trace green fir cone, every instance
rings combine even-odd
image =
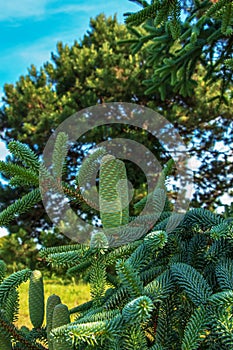
[[[56,306],[61,303],[61,301],[60,297],[54,294],[50,296],[49,295],[46,306],[46,329],[48,342],[49,350],[53,350],[53,346],[52,342],[50,338],[50,333],[52,329],[53,313],[55,306]]]
[[[52,329],[54,329],[65,325],[70,323],[70,314],[67,306],[63,304],[59,304],[55,306],[53,313],[52,325]],[[71,340],[67,340],[65,336],[64,337],[60,337],[58,340],[57,338],[52,340],[53,346],[53,350],[72,350],[73,348]]]
[[[107,155],[102,158],[101,162],[100,173],[100,186],[99,190],[100,194],[100,215],[104,229],[109,233],[111,229],[112,234],[117,230],[119,226],[127,224],[129,220],[129,205],[127,176],[124,163],[111,155]]]
[[[61,304],[56,305],[53,312],[52,327],[52,329],[59,327],[60,327],[69,323],[70,323],[70,316],[68,308],[65,304],[59,303]]]
[[[32,324],[34,328],[41,328],[43,323],[44,317],[44,291],[43,280],[41,272],[37,270],[36,270],[34,271],[33,271],[30,278],[29,287],[29,309],[30,319]]]
[[[121,199],[118,192],[117,187],[119,179],[120,181],[119,172],[119,165],[115,157],[110,155],[107,155],[102,158],[100,170],[100,183],[99,187],[100,199],[100,215],[102,222],[104,230],[107,230],[116,227],[120,227],[122,220],[121,203]]]
[[[129,191],[128,187],[127,178],[126,168],[124,162],[119,160],[117,160],[117,162],[119,169],[119,180],[117,188],[118,190],[121,202],[122,217],[121,222],[122,225],[128,224],[129,220],[129,196],[128,191]]]

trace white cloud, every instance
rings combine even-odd
[[[8,230],[5,228],[0,227],[0,238],[5,236],[9,234]]]
[[[193,171],[198,171],[198,170],[202,163],[197,157],[193,156],[194,157],[191,157],[188,161],[187,165],[189,168],[190,169]]]
[[[9,153],[5,146],[5,143],[4,143],[0,141],[0,160],[4,160],[5,158]]]
[[[0,87],[0,109],[2,107],[3,103],[2,99],[4,95],[2,87]]]
[[[46,6],[49,1],[50,0],[41,0],[37,1],[29,0],[20,0],[22,1],[14,0],[10,0],[6,1],[1,1],[0,4],[0,20],[9,20],[17,18],[22,18],[43,16],[45,14]]]
[[[55,35],[42,38],[34,43],[30,45],[22,47],[18,47],[16,51],[15,49],[14,55],[16,59],[21,61],[25,68],[30,66],[33,63],[37,68],[41,66],[51,58],[51,52],[56,52],[56,45],[58,41],[62,41],[64,45],[65,44],[72,45],[75,39],[73,29],[72,31],[59,33]]]
[[[21,0],[20,2],[17,0],[9,0],[4,2],[0,2],[0,21],[7,20],[22,19],[30,17],[36,17],[41,18],[52,15],[59,14],[71,14],[79,12],[96,12],[105,10],[109,8],[114,8],[114,4],[110,3],[102,2],[102,10],[100,10],[100,5],[98,4],[91,5],[85,4],[70,4],[60,6],[56,6],[56,0],[41,0],[37,1],[29,0]]]

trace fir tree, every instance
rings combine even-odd
[[[0,262],[0,294],[1,316],[0,326],[2,330],[1,343],[3,349],[45,349],[48,343],[50,349],[146,349],[201,349],[206,350],[231,348],[233,344],[232,333],[233,329],[232,308],[233,295],[232,290],[233,228],[231,223],[223,217],[202,209],[189,210],[174,230],[168,230],[168,222],[177,218],[172,212],[172,206],[164,204],[164,210],[155,225],[145,232],[145,223],[151,220],[156,213],[157,200],[150,215],[145,218],[139,216],[135,226],[130,227],[129,233],[139,229],[142,233],[140,239],[117,247],[107,244],[112,241],[106,235],[109,229],[115,234],[116,226],[120,230],[122,223],[131,220],[121,203],[123,199],[121,192],[114,193],[116,178],[124,178],[124,164],[108,156],[100,154],[102,165],[102,174],[112,174],[104,188],[100,187],[100,198],[104,199],[108,191],[112,191],[115,199],[113,218],[106,214],[106,209],[102,214],[103,228],[108,229],[92,237],[88,245],[77,244],[46,249],[41,251],[41,258],[55,266],[66,266],[69,274],[77,276],[81,271],[90,283],[92,300],[69,310],[61,302],[59,296],[51,296],[47,302],[46,310],[47,328],[41,328],[43,313],[43,292],[41,276],[37,271],[33,273],[29,270],[23,270],[5,278],[5,264]],[[31,330],[23,328],[17,329],[14,325],[14,320],[17,313],[17,286],[31,277],[30,302],[30,312],[32,323],[38,327]],[[17,143],[17,153],[22,162],[29,165],[35,168],[37,161],[28,149]],[[20,214],[25,202],[25,210],[34,205],[34,201],[24,197],[7,210],[11,213]],[[60,135],[57,140],[54,153],[55,169],[62,169],[61,162],[55,155],[57,148],[65,149],[61,142],[65,135]],[[169,162],[163,171],[157,189],[165,188],[163,182],[174,162]],[[1,215],[1,223],[9,223],[5,210]],[[75,314],[75,320],[71,323],[69,319],[70,314]],[[148,194],[148,200],[153,199],[152,194]],[[25,167],[25,178],[29,171]],[[39,307],[41,312],[34,313]],[[143,206],[144,198],[141,203],[138,207]]]

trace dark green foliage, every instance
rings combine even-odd
[[[143,27],[148,32],[144,35],[136,35],[136,40],[132,47],[133,52],[138,52],[146,42],[150,42],[148,49],[148,63],[155,67],[154,74],[152,78],[146,82],[149,87],[146,94],[150,94],[159,91],[163,100],[169,94],[170,86],[174,91],[184,96],[191,96],[193,89],[198,85],[194,78],[197,66],[200,62],[205,68],[206,72],[205,79],[213,83],[217,80],[222,82],[221,98],[227,98],[228,88],[232,83],[231,71],[233,22],[232,19],[232,0],[206,1],[188,1],[187,5],[179,0],[155,0],[152,4],[148,4],[141,10],[134,14],[128,14],[126,21],[127,25],[137,26],[143,23]],[[181,8],[183,12],[181,17]]]
[[[33,171],[25,168],[25,167],[14,164],[10,162],[6,163],[2,161],[0,161],[0,169],[2,173],[6,176],[12,176],[10,180],[10,185],[15,187],[20,185],[20,186],[24,185],[25,186],[38,185],[38,175]]]
[[[0,337],[0,345],[2,350],[12,350],[11,341],[9,338],[10,337],[8,337],[3,334],[1,334]]]
[[[135,271],[128,261],[125,262],[121,260],[118,260],[116,266],[116,270],[118,274],[121,283],[129,293],[132,298],[133,299],[138,297],[142,294],[143,290],[143,285],[139,275],[137,271]]]
[[[155,0],[143,2],[143,9],[139,8],[138,12],[126,14],[126,24],[134,38],[126,39],[121,42],[125,45],[127,41],[132,54],[145,53],[145,67],[154,70],[149,78],[142,81],[145,88],[145,95],[153,100],[154,98],[159,102],[151,101],[147,105],[157,110],[171,122],[186,141],[191,154],[198,158],[201,166],[194,173],[194,178],[196,193],[192,201],[192,207],[204,207],[212,210],[223,204],[221,196],[226,191],[231,197],[232,189],[226,190],[231,181],[228,181],[228,177],[232,172],[231,150],[232,146],[232,125],[233,49],[233,7],[232,0],[207,0],[203,1],[189,0]],[[226,145],[225,151],[219,150],[215,146],[218,141],[222,142]],[[216,188],[218,187],[220,195],[217,200]],[[225,113],[220,112],[221,108],[229,110]],[[226,173],[226,180],[222,179]],[[161,106],[165,103],[165,109]]]

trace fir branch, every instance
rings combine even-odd
[[[116,248],[109,251],[105,256],[105,262],[106,266],[108,266],[114,264],[118,259],[125,258],[129,257],[132,253],[142,242],[142,240],[138,240],[130,243]]]
[[[222,290],[233,290],[233,263],[232,259],[225,259],[221,261],[220,262],[216,267],[216,274],[217,280]]]
[[[124,300],[125,300],[130,297],[128,289],[124,286],[119,286],[118,288],[114,289],[114,290],[113,294],[109,297],[105,304],[106,309],[110,309],[115,308],[122,304]]]
[[[91,309],[92,308],[94,303],[93,300],[91,300],[87,302],[77,306],[71,309],[70,310],[70,314],[78,313],[86,311]]]
[[[206,329],[209,322],[209,317],[208,312],[205,307],[202,305],[196,309],[192,315],[185,328],[184,335],[181,348],[183,350],[194,350],[198,348],[201,342],[205,339]]]
[[[131,325],[145,323],[150,319],[152,311],[153,311],[154,307],[152,300],[149,297],[145,296],[141,296],[131,301],[123,307],[122,314],[123,318],[126,323]]]
[[[20,182],[20,185],[31,185],[38,186],[39,182],[38,175],[35,171],[26,168],[13,163],[9,162],[0,161],[0,172],[7,176],[11,176],[12,178],[10,181],[10,185],[12,185],[12,186],[17,184],[17,182]]]
[[[227,255],[232,249],[232,242],[229,240],[222,237],[216,241],[215,240],[206,252],[205,257],[205,258],[207,261],[211,262],[217,262]]]
[[[212,329],[214,337],[214,339],[220,346],[221,350],[224,346],[227,350],[227,348],[231,348],[233,345],[233,323],[232,314],[230,310],[226,308],[222,308],[215,311],[211,324]]]
[[[91,237],[90,244],[90,250],[94,252],[94,251],[98,252],[103,251],[101,252],[106,252],[108,248],[109,244],[108,239],[104,232],[96,232],[98,233],[93,233]]]
[[[127,260],[126,262],[119,260],[116,265],[116,270],[122,284],[129,292],[132,298],[136,298],[143,294],[143,287],[142,282],[138,273],[130,264]]]
[[[25,350],[48,350],[40,344],[38,344],[35,342],[33,343],[24,337],[17,329],[13,324],[9,323],[5,320],[4,319],[2,315],[1,314],[0,321],[0,325],[7,333],[11,335],[13,339],[21,344],[20,346],[23,346]]]
[[[212,292],[211,288],[206,281],[202,275],[192,267],[186,264],[182,263],[176,263],[171,266],[172,275],[180,286],[184,289],[187,294],[195,305],[198,306],[203,303],[206,303],[208,298],[211,296]]]
[[[138,326],[133,325],[135,326],[132,327],[129,327],[125,329],[123,340],[123,347],[124,349],[133,350],[139,350],[143,349],[148,350],[146,338],[144,333],[142,329]]]
[[[212,6],[205,12],[205,16],[208,17],[210,17],[215,14],[224,7],[228,4],[232,2],[232,0],[219,0],[212,4]]]
[[[158,264],[157,265],[155,261],[153,261],[153,264],[148,264],[145,268],[140,274],[141,280],[142,280],[144,285],[147,285],[166,270],[166,262],[164,265],[162,262]]]
[[[211,238],[213,238],[215,240],[222,239],[220,238],[225,238],[227,236],[231,237],[231,228],[229,224],[225,221],[226,222],[223,222],[218,225],[213,226],[210,231],[209,233]]]
[[[0,226],[6,226],[12,221],[16,218],[16,216],[23,214],[27,212],[35,206],[41,199],[40,190],[38,189],[34,189],[36,190],[33,190],[29,193],[25,195],[21,198],[17,200],[12,204],[0,213]]]
[[[81,316],[76,319],[75,322],[76,324],[92,322],[95,322],[107,320],[109,321],[113,319],[115,316],[120,315],[119,310],[104,310],[102,306],[99,311],[99,309],[92,311],[94,310],[88,310],[88,312]]]
[[[214,226],[224,223],[224,219],[219,215],[213,213],[205,209],[201,209],[197,208],[199,209],[193,209],[189,211],[185,214],[185,216],[179,227],[186,227],[195,225],[199,225],[203,230],[205,230]]]
[[[126,19],[125,22],[126,24],[133,25],[139,25],[145,21],[146,19],[155,17],[157,13],[157,11],[161,9],[162,8],[162,4],[159,3],[159,1],[155,1],[155,3],[134,14],[129,15]]]
[[[151,350],[163,350],[165,349],[161,346],[163,345],[161,345],[157,343],[158,344],[154,344],[150,349]]]
[[[65,161],[68,151],[68,135],[63,132],[60,132],[57,136],[55,143],[53,152],[52,157],[52,169],[53,175],[56,180],[60,182],[63,174],[65,170]]]
[[[45,258],[50,255],[53,254],[60,253],[64,253],[72,251],[76,251],[82,256],[87,252],[88,248],[86,245],[78,244],[75,244],[71,245],[67,245],[52,247],[47,248],[43,248],[40,252],[40,256],[41,258]]]
[[[70,267],[80,263],[81,259],[81,257],[78,251],[69,251],[65,252],[57,253],[47,255],[46,257],[46,261],[54,266],[58,267],[61,266],[65,266]]]
[[[78,274],[79,274],[83,272],[88,270],[90,267],[92,262],[91,259],[85,259],[85,260],[77,265],[74,266],[69,268],[67,271],[67,275],[76,276],[77,278]]]
[[[160,302],[164,299],[169,297],[169,296],[172,292],[174,290],[175,284],[170,271],[168,269],[157,277],[151,282],[145,286],[144,291],[145,289],[145,294],[151,297],[154,302]]]
[[[105,149],[102,147],[97,149],[85,159],[76,177],[76,184],[79,188],[83,186],[84,185],[90,184],[93,176],[94,175],[96,174],[100,166],[100,163],[103,156],[107,153]]]
[[[37,156],[27,145],[22,143],[18,141],[13,141],[9,143],[8,148],[11,153],[18,159],[21,160],[24,165],[28,166],[31,170],[37,172],[35,173],[39,173],[40,164]]]
[[[2,312],[4,312],[5,317],[7,321],[12,323],[17,321],[18,320],[19,308],[19,293],[16,289],[12,289],[7,298],[5,302],[3,307]]]
[[[30,278],[31,274],[31,270],[27,269],[25,269],[14,273],[8,277],[4,279],[0,286],[0,307],[4,306],[5,303],[11,292],[17,288],[21,283],[25,282]]]
[[[216,293],[210,296],[208,300],[210,304],[218,308],[220,308],[224,306],[224,308],[231,307],[233,302],[233,292],[232,290],[228,290],[222,292]]]
[[[52,339],[54,340],[64,338],[62,339],[67,339],[72,338],[74,343],[77,345],[81,341],[93,346],[99,343],[107,334],[107,321],[96,321],[98,322],[93,322],[81,324],[78,324],[72,323],[68,325],[53,329],[51,333]]]
[[[175,163],[173,159],[169,159],[169,160],[165,165],[159,177],[155,190],[147,195],[134,205],[134,209],[138,210],[142,210],[147,202],[148,200],[154,210],[156,209],[160,215],[164,208],[166,197],[166,192],[165,181],[168,175],[172,173]],[[152,213],[155,214],[157,213]]]
[[[127,261],[132,267],[137,268],[139,272],[150,260],[157,250],[163,248],[167,241],[167,235],[165,231],[154,231],[145,236],[143,243],[142,243],[131,255],[127,260]]]
[[[95,306],[96,305],[100,305],[100,299],[103,295],[105,291],[106,285],[106,267],[105,267],[102,259],[101,258],[97,258],[97,259],[93,261],[91,267],[90,278],[91,296],[94,301]]]
[[[176,336],[176,347],[180,349],[180,340],[177,336],[177,329],[180,329],[180,325],[177,324],[177,317],[179,317],[178,312],[179,303],[177,301],[177,294],[174,293],[168,298],[163,301],[160,306],[158,311],[156,313],[154,319],[154,323],[155,341],[166,349],[170,348],[170,347],[173,342],[173,340]],[[183,313],[181,317],[183,321],[185,313]]]
[[[145,7],[149,6],[148,2],[144,0],[128,0],[130,1],[138,4],[144,7]]]

